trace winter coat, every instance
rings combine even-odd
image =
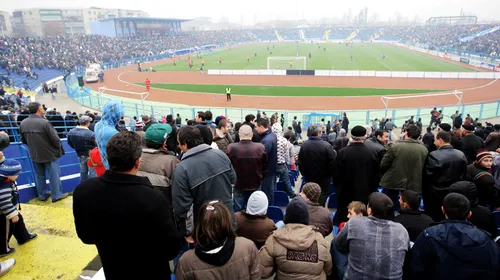
[[[335,158],[336,154],[331,145],[317,137],[309,137],[309,139],[302,144],[299,152],[298,163],[301,173],[308,182],[314,182],[319,183],[333,175],[335,166]]]
[[[253,215],[247,214],[243,209],[243,211],[235,213],[235,217],[237,226],[236,233],[239,236],[247,238],[255,243],[256,247],[259,249],[262,247],[270,235],[277,229],[273,220],[270,219],[266,216]]]
[[[118,133],[116,126],[124,114],[124,109],[122,103],[117,101],[110,101],[104,106],[101,120],[96,124],[94,129],[95,133],[95,140],[101,156],[102,161],[106,169],[109,169],[109,166],[106,151],[106,146],[110,138],[114,135]]]
[[[380,166],[380,171],[382,175],[380,186],[384,188],[403,191],[406,190],[411,190],[422,194],[422,172],[424,167],[428,152],[426,148],[416,140],[409,139],[407,140],[400,140],[393,144],[384,156]]]
[[[477,153],[477,150],[481,148],[485,148],[485,143],[483,139],[473,134],[468,135],[461,138],[462,150],[466,156],[469,164],[473,163],[475,161]]]
[[[255,190],[261,186],[264,177],[267,172],[268,164],[268,159],[264,145],[248,140],[242,140],[239,142],[233,143],[228,146],[228,157],[229,157],[237,175],[236,183],[234,187],[240,190]]]
[[[227,148],[229,144],[229,142],[227,138],[224,134],[225,133],[221,132],[218,128],[214,131],[216,132],[214,137],[213,138],[213,143],[214,141],[217,145],[219,150],[220,150],[227,154],[228,153]]]
[[[47,163],[55,161],[62,156],[63,152],[61,143],[56,131],[47,119],[37,115],[31,115],[20,123],[20,130],[21,141],[28,146],[29,153],[32,161],[38,163]]]
[[[365,141],[365,146],[369,148],[371,150],[376,153],[380,163],[382,160],[387,151],[384,145],[378,140],[376,136],[373,136]]]
[[[216,253],[210,254],[206,253],[204,260],[200,259],[200,254],[203,259],[203,254],[195,249],[190,250],[183,254],[178,263],[175,274],[177,280],[217,280],[224,279],[261,280],[260,261],[257,249],[252,241],[242,237],[237,237],[233,240],[226,240],[221,250]],[[163,279],[168,278],[167,274]]]
[[[500,207],[500,197],[499,190],[495,186],[495,182],[490,170],[486,169],[475,163],[474,163],[467,166],[467,175],[466,177],[467,181],[473,182],[476,185],[477,189],[478,204],[484,206],[490,206],[495,208]]]
[[[488,150],[491,151],[495,151],[500,148],[500,132],[491,132],[487,137],[485,141],[485,145]]]
[[[310,219],[309,221],[309,225],[313,226],[315,230],[321,233],[325,237],[331,233],[333,229],[333,221],[331,213],[327,208],[321,206],[317,203],[312,203],[308,203],[308,210]]]
[[[433,219],[428,216],[418,209],[416,210],[408,209],[404,209],[399,212],[399,215],[394,218],[394,222],[397,222],[403,225],[407,231],[409,235],[410,241],[414,242],[421,233],[433,223]]]
[[[285,227],[274,232],[267,240],[260,252],[262,279],[270,278],[276,272],[276,279],[286,279],[290,280],[297,279],[320,280],[326,280],[332,268],[332,261],[327,242],[320,233],[315,231],[311,226],[300,224],[286,224]]]

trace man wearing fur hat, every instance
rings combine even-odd
[[[334,178],[334,183],[337,189],[338,205],[338,211],[335,217],[334,224],[338,226],[341,222],[347,221],[347,207],[350,202],[355,201],[360,201],[367,204],[369,195],[373,192],[377,191],[380,179],[379,170],[379,162],[377,154],[364,145],[366,138],[366,129],[361,126],[355,126],[351,131],[352,142],[346,147],[340,150],[337,157],[337,171]]]

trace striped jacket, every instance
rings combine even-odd
[[[17,189],[14,182],[11,181],[4,177],[0,177],[0,209],[1,213],[5,215],[7,220],[9,220],[14,217],[18,215],[19,213],[16,208],[18,201],[18,194]]]

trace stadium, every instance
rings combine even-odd
[[[498,279],[500,275],[500,210],[500,38],[500,23],[478,23],[476,16],[430,17],[424,25],[368,22],[366,8],[352,21],[344,23],[302,24],[286,22],[261,26],[188,30],[191,19],[149,17],[144,11],[91,8],[87,9],[29,9],[0,14],[0,51],[1,111],[0,206],[5,222],[6,252],[0,251],[0,276],[4,279],[219,279],[336,279],[369,277],[423,279]],[[413,256],[439,259],[444,254],[440,246],[459,251],[452,262],[444,256],[435,268]],[[445,229],[465,239],[472,238],[480,245],[463,244],[443,234]],[[362,260],[359,270],[352,267],[355,259]],[[373,265],[362,264],[374,255]],[[423,236],[434,236],[437,241],[428,241]],[[134,261],[137,268],[123,266]],[[391,272],[384,270],[391,263]]]

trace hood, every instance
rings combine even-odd
[[[486,249],[491,246],[490,239],[490,235],[486,232],[477,228],[469,222],[465,221],[445,220],[436,226],[432,226],[423,232],[440,244],[441,249],[445,251],[455,259],[463,263],[472,263],[476,261],[478,256],[483,255]]]
[[[274,232],[273,235],[276,241],[285,247],[289,249],[296,250],[305,250],[311,247],[311,246],[316,239],[315,237],[316,233],[312,226],[305,225],[301,224],[295,224],[291,223],[285,225],[285,227],[281,229]]]
[[[121,102],[115,101],[110,101],[104,106],[102,115],[101,122],[104,122],[109,125],[116,126],[121,118],[124,114],[124,108]]]
[[[272,132],[276,134],[277,135],[281,135],[283,131],[283,130],[282,126],[278,123],[276,123],[272,125]]]
[[[184,160],[188,158],[189,157],[196,155],[205,151],[208,150],[212,149],[209,145],[205,144],[201,144],[188,150],[187,152],[183,154],[181,160]]]
[[[217,266],[222,266],[226,264],[229,260],[234,252],[235,246],[235,239],[231,237],[220,243],[209,244],[204,248],[197,246],[195,249],[195,253],[198,258],[203,261],[209,264]]]

